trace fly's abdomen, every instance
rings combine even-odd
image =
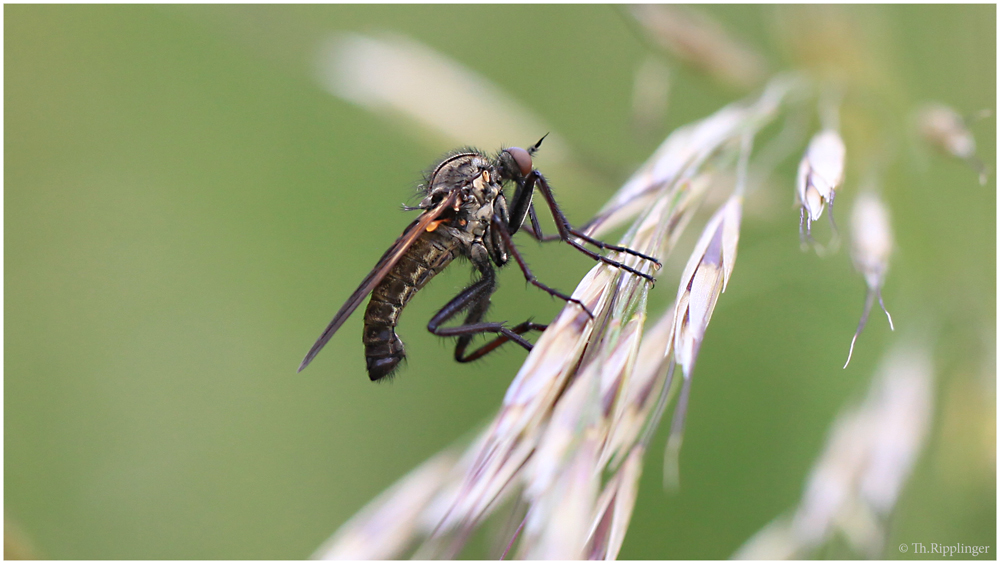
[[[443,270],[455,257],[458,243],[456,239],[436,232],[428,232],[417,239],[373,291],[364,316],[363,340],[369,377],[373,381],[391,375],[405,357],[404,345],[395,332],[398,319],[404,307],[417,291],[427,284],[432,277]]]

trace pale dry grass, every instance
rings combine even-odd
[[[752,136],[776,117],[785,98],[799,83],[785,76],[772,82],[756,100],[728,106],[710,117],[675,131],[609,202],[589,228],[597,235],[638,216],[619,244],[665,259],[705,195],[714,174],[738,167],[733,193],[708,221],[679,282],[676,303],[645,333],[648,281],[604,264],[595,265],[572,294],[596,315],[594,320],[574,304],[562,310],[541,336],[504,396],[499,413],[460,459],[444,453],[402,480],[338,531],[316,556],[330,558],[396,558],[420,540],[417,557],[448,557],[455,556],[475,527],[516,491],[527,508],[515,555],[531,559],[614,558],[620,550],[635,501],[644,452],[669,398],[679,390],[671,443],[678,449],[686,398],[700,345],[718,299],[733,269]],[[648,262],[621,253],[613,258],[653,274]],[[674,364],[680,367],[681,382],[673,382]]]
[[[635,505],[646,452],[663,416],[672,414],[664,464],[665,486],[677,487],[685,414],[698,355],[717,303],[734,273],[744,202],[790,152],[802,155],[792,192],[800,213],[800,237],[823,256],[836,252],[839,241],[832,206],[839,191],[849,185],[847,156],[855,154],[841,133],[839,115],[851,82],[790,75],[772,78],[757,95],[725,107],[703,119],[675,130],[585,226],[595,238],[628,225],[620,244],[666,260],[703,206],[717,205],[703,225],[679,278],[673,281],[634,256],[613,254],[612,258],[657,276],[659,287],[677,288],[673,304],[650,321],[646,309],[650,284],[638,277],[600,263],[587,272],[572,295],[596,315],[592,320],[577,306],[564,307],[543,333],[508,388],[496,414],[472,440],[459,443],[408,474],[341,527],[314,557],[339,559],[450,558],[458,555],[474,531],[495,511],[513,506],[514,523],[502,540],[503,556],[533,559],[614,559],[621,549]],[[804,558],[839,530],[861,555],[878,555],[884,536],[884,524],[923,443],[933,402],[930,357],[912,340],[886,358],[865,401],[847,411],[834,423],[826,450],[816,464],[799,507],[792,516],[775,521],[745,545],[737,557]],[[397,114],[429,136],[458,146],[473,143],[492,146],[511,139],[532,139],[549,127],[486,79],[422,45],[402,37],[349,35],[333,39],[321,50],[319,81],[332,92],[375,112]],[[631,11],[650,38],[671,56],[730,85],[746,89],[764,80],[767,67],[752,49],[725,34],[720,25],[690,9],[643,6]],[[867,288],[865,309],[851,343],[848,362],[876,297],[893,327],[881,295],[894,246],[889,209],[872,189],[855,196],[851,219],[851,257]],[[833,24],[817,36],[789,35],[818,60],[827,79],[834,68],[852,69],[855,76],[878,78],[877,65],[855,44],[843,42],[854,32],[843,18],[831,17]],[[941,151],[976,165],[975,144],[964,118],[935,106],[920,113],[920,135]],[[646,121],[661,120],[671,80],[670,68],[648,58],[636,76],[634,111]],[[546,139],[545,158],[569,178],[576,173],[570,148],[556,135]],[[812,240],[812,224],[821,218],[829,206],[832,243],[821,247]],[[786,126],[754,156],[754,139],[763,128],[784,116]],[[820,128],[809,130],[813,112],[802,112],[802,100],[816,101]],[[456,114],[500,116],[486,122],[454,119]],[[435,96],[412,96],[432,84]]]

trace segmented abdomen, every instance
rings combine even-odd
[[[363,340],[369,377],[374,381],[390,375],[405,357],[405,350],[402,342],[396,334],[395,329],[400,313],[412,296],[457,256],[458,241],[454,238],[437,231],[426,232],[417,239],[372,292],[364,317]]]

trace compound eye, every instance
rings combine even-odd
[[[532,159],[530,154],[524,149],[517,147],[511,147],[506,150],[514,159],[517,164],[522,176],[527,176],[532,170]]]

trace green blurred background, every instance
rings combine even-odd
[[[451,362],[451,344],[426,333],[425,321],[469,279],[468,268],[453,267],[417,296],[402,318],[400,333],[408,345],[409,365],[390,385],[373,385],[365,375],[358,314],[351,319],[306,372],[294,371],[321,329],[410,219],[397,206],[409,199],[420,171],[448,148],[420,140],[404,127],[332,96],[313,78],[314,49],[329,33],[392,31],[411,36],[480,73],[553,125],[580,155],[590,155],[602,173],[568,185],[552,177],[560,201],[573,222],[587,220],[668,132],[747,94],[717,85],[691,70],[675,66],[666,118],[657,135],[637,135],[630,122],[633,73],[650,51],[619,9],[605,6],[5,6],[5,212],[4,511],[42,557],[60,559],[300,558],[308,555],[347,518],[404,473],[492,415],[525,353],[511,348],[470,366]],[[709,329],[691,398],[678,495],[661,488],[663,429],[650,456],[622,558],[726,558],[767,522],[794,507],[833,418],[848,401],[863,396],[882,352],[908,327],[929,330],[936,365],[935,416],[927,445],[889,523],[889,548],[906,541],[996,545],[995,403],[996,221],[995,179],[982,188],[968,165],[902,146],[882,180],[899,242],[884,293],[898,333],[874,313],[847,371],[840,369],[863,302],[864,287],[844,251],[825,259],[798,250],[798,212],[791,207],[795,156],[781,166],[776,183],[760,193],[766,211],[747,215],[736,272]],[[884,94],[898,124],[922,100],[940,100],[965,113],[996,106],[996,6],[842,7],[837,16],[858,25],[872,42],[848,46],[883,62],[873,92]],[[774,70],[797,61],[782,37],[781,7],[707,6],[702,10],[765,55]],[[496,320],[550,319],[560,305],[525,284],[516,269],[506,269],[492,314]],[[524,250],[543,281],[569,291],[591,263],[563,246],[528,243]],[[982,160],[995,169],[995,118],[973,124]],[[660,282],[650,301],[653,315],[670,302],[676,282]],[[860,174],[849,168],[844,200],[850,201]],[[465,555],[487,557],[484,540]],[[546,171],[544,147],[535,164]]]

